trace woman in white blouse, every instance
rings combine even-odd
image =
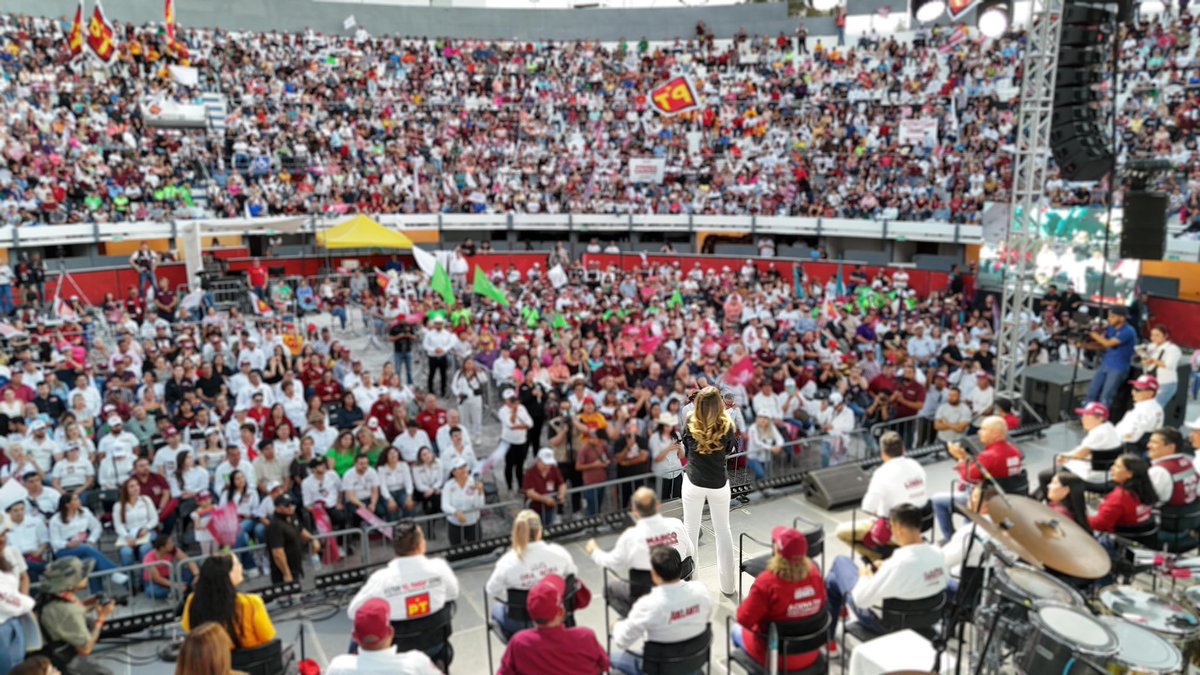
[[[4,390],[3,397],[0,401],[0,415],[3,415],[10,419],[14,419],[22,417],[24,403],[15,397],[15,390],[10,388]]]
[[[397,448],[389,446],[380,457],[376,469],[386,494],[390,496],[389,505],[394,503],[401,508],[402,513],[395,515],[407,517],[412,514],[414,505],[413,499],[414,491],[412,475],[408,465],[401,460],[400,453]]]
[[[100,572],[111,571],[118,566],[96,548],[102,533],[102,526],[90,510],[82,506],[77,495],[61,495],[58,511],[50,518],[49,527],[50,541],[55,557],[72,556],[94,562],[94,570]],[[92,594],[103,591],[102,577],[93,575],[89,580]],[[112,578],[115,583],[122,585],[127,581],[127,576],[120,573],[113,573]]]
[[[770,461],[773,454],[778,454],[782,451],[783,441],[782,436],[769,417],[762,414],[757,416],[756,423],[748,429],[747,448],[747,465],[757,480],[762,480],[766,474],[766,466]]]
[[[239,521],[239,533],[234,547],[240,549],[249,546],[249,538],[254,529],[259,505],[259,496],[256,488],[250,486],[245,474],[238,469],[230,473],[228,485],[221,491],[219,506],[223,506],[230,502],[235,502]],[[257,567],[252,552],[241,552],[240,557],[248,576],[252,577],[257,576]]]
[[[424,513],[429,514],[440,512],[441,508],[441,495],[443,484],[443,469],[441,464],[430,448],[426,446],[419,450],[417,463],[413,465],[411,470],[415,498],[422,502]]]
[[[43,471],[32,457],[28,456],[21,443],[13,442],[4,451],[10,462],[0,469],[0,483],[6,482],[11,478],[15,478],[19,483],[23,483],[24,475],[31,471],[43,476]]]
[[[652,472],[657,477],[660,488],[660,500],[664,501],[681,496],[683,466],[682,462],[685,452],[681,443],[675,439],[673,432],[678,423],[678,416],[664,411],[657,420],[657,426],[654,433],[650,436],[648,443],[650,449]]]
[[[468,464],[465,459],[458,457],[453,460],[450,479],[443,485],[441,499],[441,510],[447,517],[450,545],[455,546],[461,543],[475,541],[480,538],[480,529],[478,525],[480,510],[484,505],[485,499],[483,484],[478,478],[472,479]]]
[[[1170,341],[1167,329],[1160,325],[1150,329],[1150,344],[1144,353],[1143,364],[1146,373],[1152,374],[1156,377],[1159,387],[1155,398],[1158,403],[1165,408],[1173,397],[1178,387],[1178,367],[1182,357],[1182,353],[1179,347]]]
[[[137,565],[151,551],[156,529],[159,523],[156,508],[150,498],[141,494],[140,484],[136,478],[130,477],[120,486],[118,503],[113,507],[113,523],[117,536],[117,541],[121,566]]]

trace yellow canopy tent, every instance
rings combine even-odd
[[[360,214],[343,223],[323,232],[317,233],[317,244],[328,249],[361,249],[372,248],[395,249],[411,249],[414,243],[405,235],[387,228],[368,217]]]

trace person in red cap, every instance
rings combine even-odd
[[[736,616],[737,624],[732,630],[731,639],[736,646],[744,650],[761,665],[765,663],[767,648],[765,637],[771,622],[801,621],[826,611],[826,589],[819,570],[808,556],[808,543],[804,534],[795,529],[779,526],[772,531],[773,553],[765,571],[757,576],[746,598],[738,608]],[[791,672],[805,669],[816,661],[819,651],[789,654],[786,663],[781,659],[779,666],[780,672]]]
[[[610,664],[608,656],[591,629],[580,627],[565,627],[566,608],[564,602],[566,583],[562,577],[552,574],[545,577],[529,591],[526,601],[527,612],[537,628],[519,632],[509,641],[498,671],[498,675],[559,675],[565,673],[576,675],[596,675],[608,671]]]
[[[1080,419],[1085,435],[1077,447],[1056,457],[1056,466],[1061,466],[1085,479],[1094,468],[1100,471],[1106,471],[1120,454],[1123,446],[1121,439],[1113,424],[1108,420],[1109,410],[1103,403],[1093,401],[1075,410]],[[1044,495],[1046,489],[1057,470],[1057,468],[1038,472],[1039,490],[1036,494]]]
[[[332,660],[325,671],[326,675],[376,674],[384,675],[441,675],[427,655],[421,651],[413,650],[398,654],[393,644],[393,631],[390,619],[391,608],[386,600],[374,598],[367,601],[355,612],[352,638],[359,648],[358,654],[339,655]]]
[[[1159,388],[1157,379],[1151,375],[1143,375],[1129,382],[1132,388],[1133,407],[1129,409],[1116,425],[1116,431],[1124,443],[1139,444],[1147,440],[1150,434],[1163,426],[1164,414],[1162,407],[1155,399]]]

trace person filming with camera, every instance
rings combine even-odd
[[[1103,333],[1093,330],[1089,334],[1090,341],[1084,343],[1083,348],[1102,352],[1100,367],[1096,371],[1088,390],[1087,401],[1099,401],[1111,410],[1118,387],[1127,379],[1133,357],[1134,349],[1137,339],[1134,330],[1127,322],[1127,312],[1125,308],[1113,306],[1108,309],[1107,326]]]

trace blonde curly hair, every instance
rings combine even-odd
[[[708,386],[698,391],[694,399],[694,409],[687,419],[687,428],[696,443],[696,452],[703,455],[711,454],[724,448],[725,438],[734,427],[734,423],[726,412],[725,403],[718,389],[712,386]]]

